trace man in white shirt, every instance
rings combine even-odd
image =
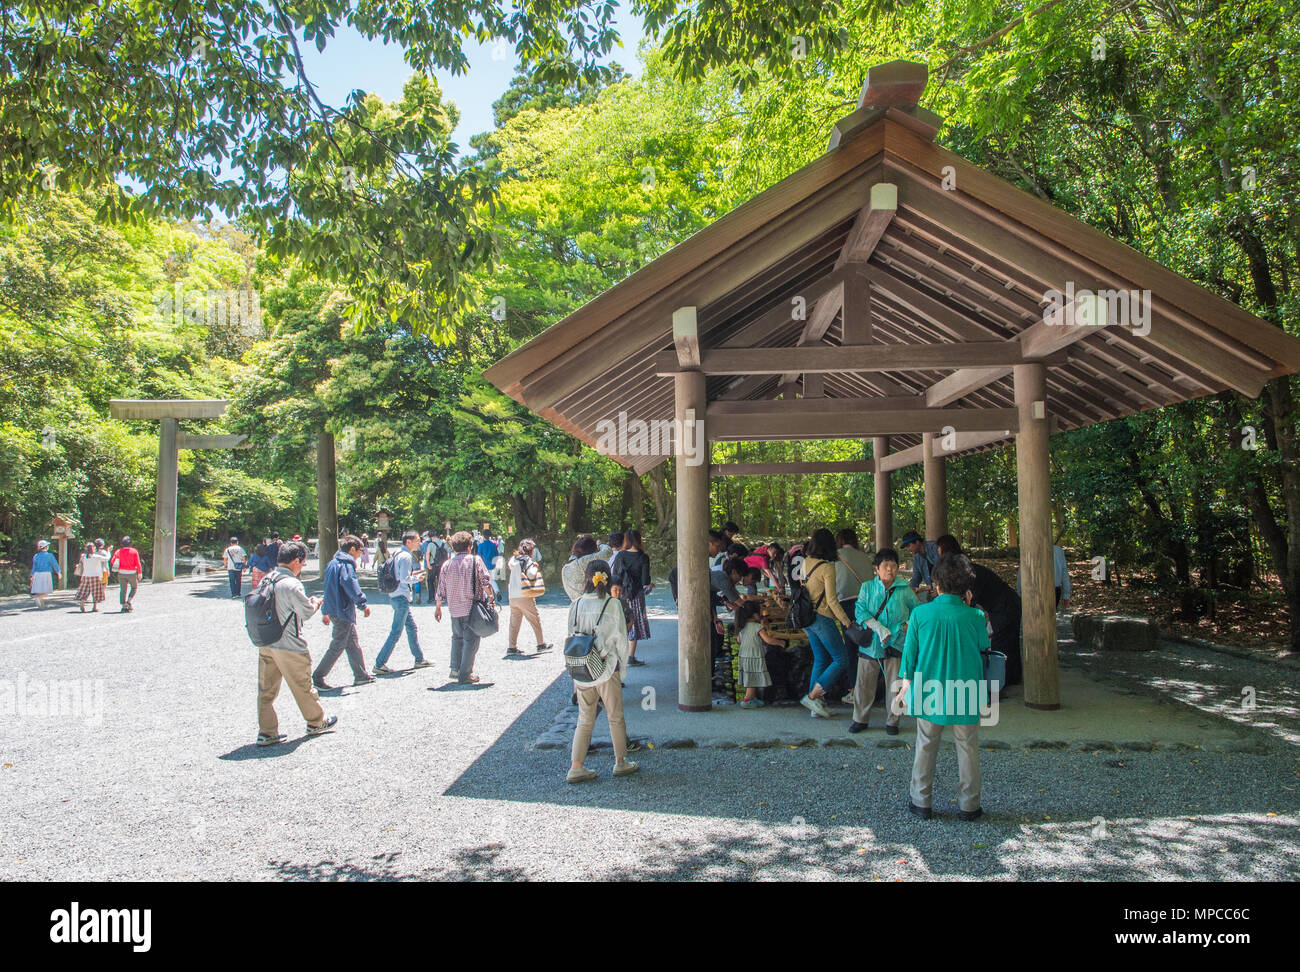
[[[1056,603],[1059,609],[1068,609],[1071,596],[1071,586],[1068,566],[1063,548],[1058,545],[1053,545],[1053,568]],[[1016,589],[1018,594],[1022,594],[1020,570],[1018,568]]]
[[[406,530],[402,536],[403,543],[395,555],[396,590],[388,595],[394,610],[393,622],[390,632],[377,657],[372,672],[379,674],[396,674],[386,664],[404,628],[414,661],[413,669],[431,668],[431,663],[424,659],[418,639],[418,630],[410,610],[413,597],[413,582],[426,576],[424,570],[414,570],[414,551],[418,549],[420,538],[415,530]]]
[[[838,560],[835,565],[837,597],[849,618],[853,618],[857,600],[862,585],[875,577],[873,558],[860,549],[858,537],[855,530],[851,527],[840,530],[836,536]]]
[[[223,551],[222,559],[228,574],[230,589],[232,598],[240,598],[242,586],[242,573],[247,562],[247,556],[245,551],[239,544],[237,537],[231,536],[228,548]]]

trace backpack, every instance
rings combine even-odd
[[[446,543],[437,537],[429,542],[432,549],[432,557],[426,552],[425,559],[429,572],[429,576],[433,578],[435,584],[443,565],[449,558],[449,549]]]
[[[578,685],[594,683],[603,677],[608,669],[608,660],[598,645],[596,632],[605,611],[613,598],[606,598],[605,603],[602,607],[592,632],[574,632],[578,601],[575,601],[570,613],[569,626],[570,633],[566,639],[564,650],[565,668]]]
[[[397,555],[392,555],[377,570],[377,582],[380,592],[390,594],[396,591],[399,586],[396,575],[396,565]]]
[[[255,646],[266,647],[273,645],[281,639],[290,619],[294,621],[296,633],[301,634],[296,614],[292,614],[281,623],[278,618],[275,590],[275,582],[279,575],[272,573],[263,578],[255,590],[245,596],[245,624],[250,639]]]
[[[646,556],[642,553],[631,551],[624,551],[618,560],[618,566],[613,571],[613,582],[622,588],[622,598],[625,602],[634,599],[643,592],[641,581],[640,558]],[[628,553],[637,553],[635,558],[628,557]]]
[[[810,626],[814,623],[817,617],[817,610],[825,596],[825,590],[814,605],[807,589],[807,580],[810,578],[806,578],[793,598],[787,616],[787,623],[792,629],[801,630]],[[816,567],[813,571],[829,563],[824,561]]]
[[[546,590],[543,576],[536,562],[524,555],[514,558],[520,573],[519,583],[521,596],[532,598],[536,598],[545,594]]]

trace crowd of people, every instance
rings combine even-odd
[[[117,573],[119,589],[119,608],[122,613],[134,611],[134,599],[142,573],[142,562],[139,552],[133,547],[129,536],[123,536],[115,549],[101,538],[86,542],[72,570],[79,581],[74,597],[82,614],[89,603],[92,613],[98,613],[99,605],[106,601],[111,575]],[[40,609],[44,609],[63,574],[58,559],[49,551],[49,540],[38,540],[30,571],[30,592]]]
[[[722,658],[726,629],[721,611],[733,612],[741,709],[760,709],[772,680],[766,661],[770,648],[782,647],[752,596],[762,590],[808,600],[812,618],[802,627],[813,659],[806,692],[799,701],[814,718],[834,718],[836,701],[850,707],[849,734],[866,731],[883,682],[886,734],[896,735],[904,712],[917,720],[917,741],[909,810],[928,817],[935,756],[944,727],[952,725],[959,753],[961,815],[979,815],[978,713],[954,713],[923,703],[911,687],[931,679],[983,679],[986,651],[1006,657],[1002,689],[1022,682],[1019,593],[988,567],[971,560],[951,534],[930,540],[910,530],[897,543],[910,558],[910,576],[905,576],[899,550],[885,545],[871,554],[863,550],[854,529],[820,530],[788,547],[772,539],[751,548],[741,542],[738,524],[730,521],[707,535],[714,659]],[[259,746],[281,742],[273,702],[286,680],[312,734],[324,731],[338,720],[325,717],[317,692],[333,690],[326,679],[345,654],[356,686],[399,673],[388,665],[404,633],[414,670],[432,667],[421,647],[413,606],[432,603],[439,624],[446,607],[451,629],[448,678],[464,686],[481,683],[474,667],[484,633],[474,614],[509,607],[506,658],[535,656],[550,651],[536,600],[546,591],[538,545],[530,537],[519,540],[508,557],[501,537],[484,528],[450,533],[404,531],[390,553],[387,535],[378,533],[373,559],[368,535],[344,534],[334,558],[322,567],[322,595],[308,598],[299,576],[310,554],[299,534],[284,542],[275,531],[247,552],[235,535],[221,554],[232,598],[242,597],[245,570],[255,591],[266,581],[274,590],[280,640],[259,650]],[[585,764],[596,716],[602,708],[609,720],[617,777],[634,772],[621,697],[628,670],[645,664],[635,651],[651,634],[645,599],[654,591],[650,559],[638,530],[611,532],[602,543],[589,535],[578,536],[559,575],[571,605],[566,637],[588,637],[607,664],[590,680],[575,675],[573,699],[579,710],[567,780],[581,783],[597,776]],[[120,610],[130,612],[143,568],[139,552],[125,536],[115,549],[101,539],[86,543],[75,568],[79,609],[99,611],[112,573],[118,576]],[[356,617],[372,613],[358,574],[372,569],[392,609],[391,627],[368,672]],[[42,608],[60,577],[60,565],[43,539],[33,559],[31,592]],[[328,646],[312,669],[304,624],[318,612],[331,633]],[[1069,604],[1071,584],[1060,547],[1054,549],[1057,604]],[[525,621],[537,643],[530,653],[517,647]],[[667,573],[676,600],[677,567]]]
[[[897,543],[911,557],[911,575],[904,578],[899,550],[885,545],[871,555],[862,549],[855,529],[818,529],[807,539],[787,546],[771,541],[750,549],[738,540],[739,526],[730,521],[708,535],[714,661],[723,661],[725,629],[721,611],[734,611],[738,681],[744,692],[741,709],[763,708],[762,692],[774,683],[766,661],[771,648],[786,646],[763,617],[759,601],[741,596],[742,587],[751,595],[763,588],[790,598],[806,597],[812,619],[802,627],[813,658],[807,688],[800,701],[814,719],[835,717],[834,700],[851,707],[848,733],[867,731],[879,684],[884,686],[886,734],[897,735],[902,714],[915,717],[917,736],[908,811],[929,819],[935,760],[944,728],[951,725],[958,750],[959,819],[972,820],[981,816],[978,731],[981,709],[950,691],[933,694],[932,685],[980,686],[1001,693],[1023,681],[1020,641],[1021,606],[1019,593],[985,565],[972,561],[952,534],[929,540],[910,530]],[[1063,549],[1053,548],[1057,606],[1068,606],[1072,591]],[[985,672],[986,659],[1004,660],[1005,670],[996,679]],[[678,579],[675,566],[668,577],[676,600]]]
[[[347,655],[355,686],[373,683],[378,675],[398,674],[388,663],[404,632],[415,670],[433,666],[423,653],[412,608],[423,590],[435,606],[434,620],[441,623],[445,605],[451,625],[449,679],[466,686],[482,682],[473,669],[483,635],[474,615],[480,606],[493,614],[502,600],[510,609],[506,658],[550,652],[535,600],[546,591],[536,542],[528,538],[520,540],[509,557],[502,556],[502,543],[485,530],[440,536],[433,531],[402,533],[396,551],[377,566],[377,579],[393,610],[391,627],[368,672],[357,628],[357,612],[368,618],[371,609],[357,572],[366,546],[363,538],[349,534],[340,538],[338,551],[323,571],[321,596],[308,597],[299,578],[308,556],[306,545],[296,539],[276,546],[276,566],[264,582],[272,587],[280,639],[259,648],[259,747],[283,742],[273,704],[283,682],[287,682],[312,735],[329,730],[338,722],[334,715],[326,719],[318,692],[332,690],[326,679],[341,656]],[[603,707],[609,721],[615,757],[614,775],[627,776],[639,768],[625,755],[639,747],[627,737],[621,694],[627,669],[644,663],[634,658],[634,644],[650,636],[645,596],[653,590],[649,562],[638,531],[612,534],[603,545],[590,536],[579,537],[560,575],[571,602],[568,633],[590,633],[601,656],[612,662],[593,680],[575,678],[574,699],[579,711],[568,781],[583,782],[597,775],[584,766],[597,713]],[[318,612],[331,631],[330,644],[313,670],[303,624]],[[518,648],[518,636],[525,621],[537,639],[535,651],[527,654]],[[242,550],[232,537],[227,566],[233,573],[242,561]]]

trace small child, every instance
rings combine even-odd
[[[741,684],[746,690],[745,698],[740,704],[742,708],[761,708],[766,704],[757,697],[758,689],[770,686],[772,681],[765,662],[765,644],[779,646],[782,642],[771,635],[760,621],[761,603],[756,601],[745,601],[736,610],[735,621],[739,644],[739,663]]]

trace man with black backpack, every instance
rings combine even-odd
[[[443,564],[450,558],[450,549],[445,541],[430,529],[427,534],[427,539],[421,548],[423,564],[425,568],[425,578],[422,582],[422,603],[432,603],[435,598],[438,577]]]
[[[259,649],[258,688],[259,733],[256,742],[257,746],[269,746],[284,742],[286,736],[278,731],[278,720],[274,705],[282,682],[286,680],[307,724],[308,736],[329,731],[337,721],[336,715],[326,718],[312,682],[311,660],[302,627],[320,606],[321,597],[308,598],[299,577],[308,555],[306,545],[299,541],[290,541],[280,546],[277,569],[266,576],[246,601],[246,623],[250,636]]]

